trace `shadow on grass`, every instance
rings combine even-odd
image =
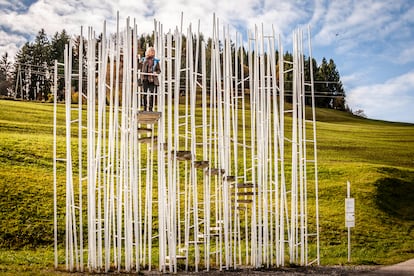
[[[405,220],[414,220],[414,172],[400,170],[395,168],[383,168],[379,170],[389,176],[377,180],[374,184],[376,188],[376,203],[381,210],[397,218]]]

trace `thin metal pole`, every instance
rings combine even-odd
[[[320,265],[320,245],[319,212],[319,197],[318,193],[319,188],[318,179],[318,167],[317,156],[316,123],[316,117],[314,87],[313,64],[313,60],[311,40],[311,33],[310,26],[308,26],[308,46],[309,50],[310,70],[310,78],[311,94],[312,104],[311,102],[312,110],[312,120],[313,138],[314,166],[315,196],[315,202],[316,232],[317,242],[316,246],[317,250],[317,264]]]
[[[82,114],[83,98],[83,29],[81,26],[81,32],[79,38],[79,47],[78,54],[79,52],[78,75],[78,150],[79,186],[79,238],[80,242],[79,246],[80,254],[79,253],[80,261],[80,271],[83,272],[84,270],[84,258],[83,253],[84,249],[83,240],[83,161],[82,163],[83,155],[83,145],[82,143],[83,139],[82,124],[83,118]]]
[[[58,81],[57,83],[58,73],[57,75],[58,68],[58,64],[56,59],[54,62],[54,76],[53,97],[54,101],[53,116],[53,138],[54,136],[53,143],[53,185],[54,195],[53,199],[54,207],[54,259],[54,266],[56,270],[58,266],[58,245],[57,241],[58,237],[57,232],[58,228],[57,221],[57,87]],[[20,64],[19,67],[20,70]]]
[[[351,227],[347,227],[348,229],[347,228],[348,240],[348,259],[347,259],[349,263],[351,260]],[[347,198],[350,198],[350,183],[351,182],[347,181]]]

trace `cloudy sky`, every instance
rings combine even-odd
[[[291,49],[290,40],[292,31],[296,28],[310,25],[312,29],[313,54],[318,63],[325,57],[335,61],[345,88],[348,104],[353,110],[362,109],[369,118],[414,123],[414,1],[410,0],[228,0],[222,1],[210,0],[38,0],[0,0],[0,55],[7,51],[12,57],[26,41],[33,41],[38,31],[43,27],[49,36],[65,28],[69,34],[76,35],[80,34],[80,26],[91,26],[98,31],[102,31],[102,24],[106,19],[109,31],[114,30],[117,11],[124,22],[127,17],[137,20],[139,32],[150,33],[153,28],[153,19],[160,21],[166,30],[171,29],[180,24],[181,12],[183,12],[185,27],[190,23],[196,26],[200,20],[201,31],[207,36],[211,36],[212,20],[214,12],[222,23],[244,34],[255,26],[263,24],[268,31],[273,25],[277,33],[281,35],[285,49]]]

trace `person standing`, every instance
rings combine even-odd
[[[141,74],[141,78],[143,90],[142,105],[145,111],[153,111],[153,107],[154,97],[157,92],[157,88],[159,85],[158,74],[161,72],[159,63],[159,59],[155,58],[155,51],[154,47],[148,47],[145,53],[145,57],[142,59]]]

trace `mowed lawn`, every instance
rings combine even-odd
[[[353,116],[348,113],[325,109],[317,109],[317,119],[320,219],[321,265],[347,264],[347,229],[344,221],[345,213],[344,200],[346,196],[346,182],[351,181],[351,195],[356,200],[356,226],[352,230],[352,265],[396,263],[414,257],[414,125],[370,120]],[[8,273],[30,271],[53,271],[53,105],[48,103],[40,103],[0,100],[0,272]],[[58,118],[61,126],[64,125],[63,106]],[[58,167],[60,178],[64,179],[64,167]],[[59,135],[63,140],[64,128],[58,128]],[[63,151],[64,145],[61,139],[57,149]],[[65,218],[61,216],[59,220],[62,224]],[[63,196],[60,201],[64,202]]]

